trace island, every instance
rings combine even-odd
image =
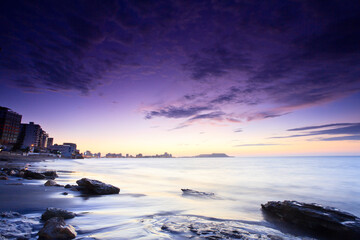
[[[224,153],[213,153],[211,154],[201,154],[193,157],[202,158],[216,158],[227,157],[231,157]]]

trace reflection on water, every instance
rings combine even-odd
[[[170,239],[183,238],[184,236],[162,231],[160,227],[150,228],[146,216],[199,216],[220,219],[250,221],[265,224],[260,208],[260,204],[272,200],[295,200],[307,202],[314,202],[339,208],[360,216],[360,157],[281,157],[279,158],[183,158],[165,159],[104,159],[60,160],[44,162],[37,165],[49,169],[57,169],[60,176],[56,181],[61,184],[73,184],[82,177],[93,178],[120,187],[120,194],[96,197],[82,197],[74,193],[62,197],[74,197],[74,204],[72,212],[89,212],[68,222],[77,227],[81,236],[93,237],[101,239]],[[187,188],[199,191],[215,193],[217,199],[207,198],[183,197],[181,188]],[[154,222],[162,222],[163,218]],[[167,213],[162,215],[158,213]]]

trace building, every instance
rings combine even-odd
[[[8,108],[0,106],[0,145],[13,145],[17,143],[17,140],[20,132],[22,115],[12,111]]]
[[[123,158],[122,153],[117,153],[119,154],[113,153],[107,153],[106,156],[106,158],[122,158],[122,156]]]
[[[39,145],[39,147],[44,148],[48,147],[47,146],[47,142],[49,135],[43,130],[41,130]]]
[[[21,149],[23,149],[33,147],[39,147],[41,142],[40,137],[41,139],[42,130],[39,124],[34,124],[34,122],[30,122],[29,124],[21,124],[21,129],[20,134],[18,140]]]
[[[65,158],[71,158],[75,157],[75,156],[77,152],[76,148],[76,144],[72,143],[63,143],[65,144],[61,145],[56,144],[49,147],[48,147],[51,151],[55,151],[60,152],[61,156]]]
[[[63,145],[66,145],[71,147],[71,152],[74,153],[76,152],[77,146],[75,143],[63,143]]]
[[[51,138],[49,138],[47,139],[47,143],[46,147],[48,148],[52,146],[53,144],[53,140],[55,139]]]

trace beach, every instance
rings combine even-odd
[[[248,240],[261,236],[265,239],[272,239],[267,236],[277,236],[283,239],[292,239],[310,237],[303,232],[289,228],[284,230],[265,219],[260,205],[270,201],[295,200],[335,207],[358,216],[360,215],[359,202],[358,157],[291,157],[287,158],[240,158],[186,159],[51,159],[41,161],[15,160],[1,161],[1,167],[17,166],[40,172],[56,170],[58,175],[55,181],[63,186],[76,184],[77,180],[86,177],[114,185],[121,189],[119,194],[105,195],[90,195],[60,187],[47,187],[43,185],[47,180],[31,180],[14,177],[0,181],[0,211],[16,211],[36,222],[31,239],[36,239],[37,232],[42,226],[40,216],[48,207],[55,207],[78,213],[77,217],[67,220],[66,223],[73,225],[78,233],[77,239],[186,239],[192,238],[208,239],[199,233],[205,232],[209,228],[225,231],[241,230],[250,233]],[[186,195],[180,189],[193,189],[210,195]],[[198,228],[197,233],[185,231],[189,223]]]

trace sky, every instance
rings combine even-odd
[[[22,122],[32,121],[41,125],[57,143],[75,142],[80,150],[105,153],[153,154],[168,152],[176,156],[190,156],[205,153],[225,153],[236,156],[301,155],[360,155],[360,32],[360,1],[321,1],[312,0],[230,1],[129,1],[95,1],[91,0],[37,1],[4,0],[0,9],[0,104],[22,114]]]

